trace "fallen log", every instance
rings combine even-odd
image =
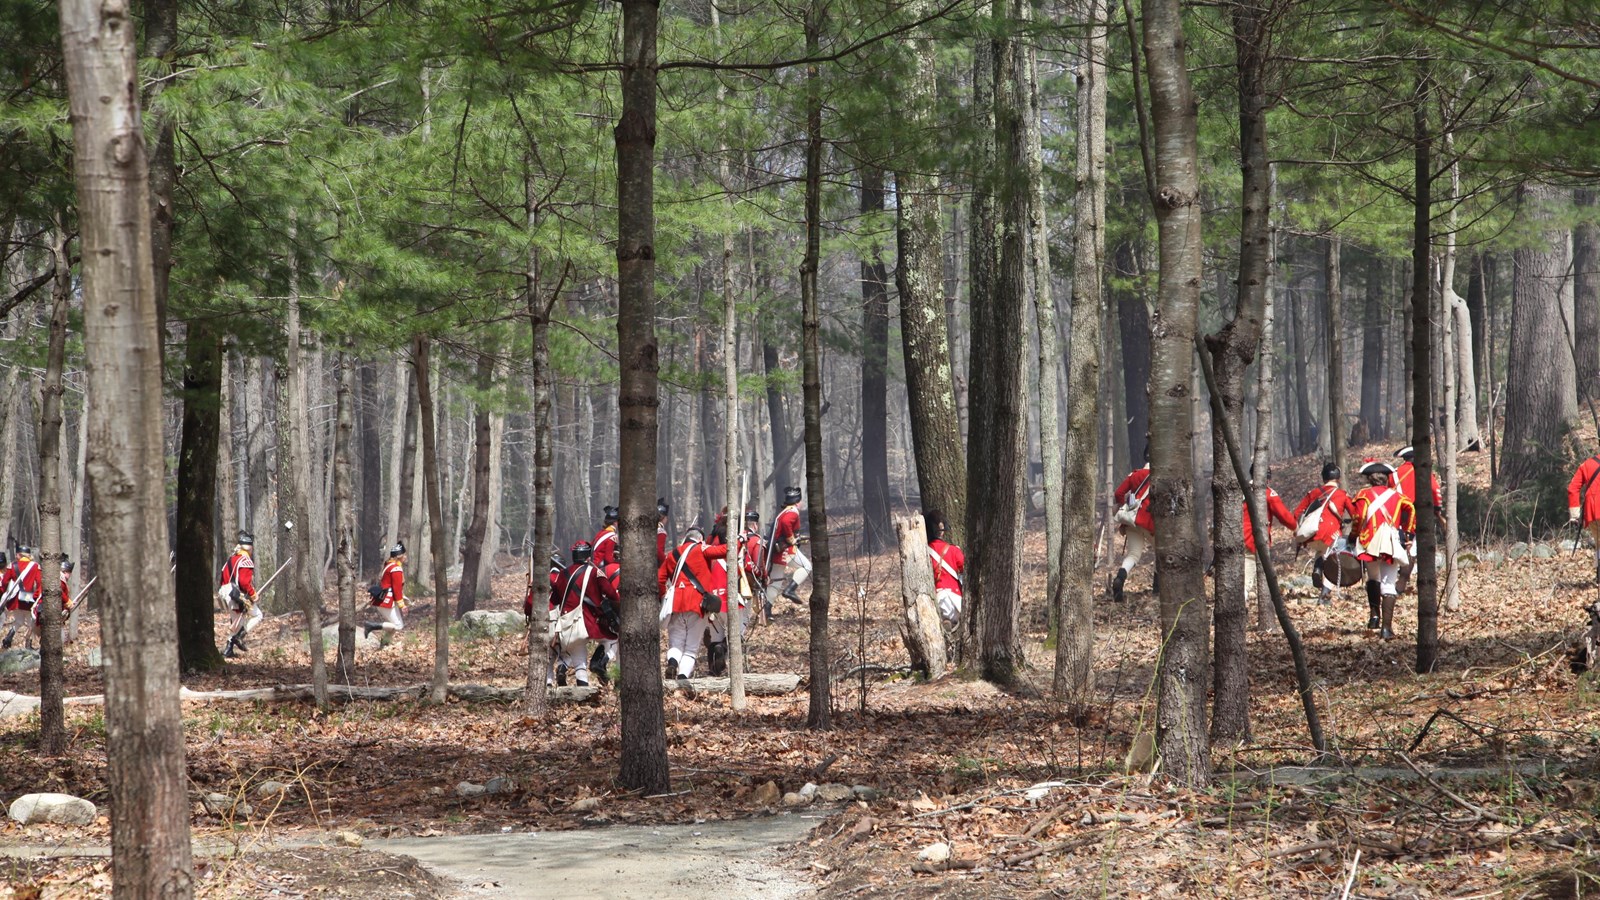
[[[800,675],[791,673],[773,673],[765,674],[745,673],[744,678],[744,689],[747,694],[758,696],[778,696],[793,693],[799,688]],[[688,688],[695,693],[729,693],[729,677],[701,677],[687,679]],[[669,692],[682,690],[683,682],[676,680],[668,680],[663,683]]]

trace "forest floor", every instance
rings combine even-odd
[[[212,815],[197,800],[192,826],[203,851],[199,896],[453,896],[474,886],[431,878],[409,861],[373,854],[390,839],[744,821],[782,813],[761,790],[769,780],[785,793],[811,782],[871,786],[880,798],[800,810],[827,819],[783,857],[782,869],[826,897],[1273,896],[1390,897],[1580,896],[1600,889],[1600,693],[1569,671],[1564,651],[1597,594],[1592,551],[1490,562],[1484,547],[1485,562],[1461,571],[1461,609],[1441,614],[1439,671],[1414,675],[1415,606],[1403,597],[1392,642],[1365,628],[1365,598],[1351,588],[1331,607],[1316,606],[1307,587],[1291,592],[1290,609],[1304,638],[1330,754],[1311,749],[1284,638],[1268,631],[1251,631],[1252,741],[1213,747],[1214,786],[1189,792],[1123,769],[1129,745],[1153,723],[1157,621],[1148,563],[1134,573],[1127,603],[1097,605],[1097,694],[1086,715],[1072,720],[1047,696],[1053,658],[1036,602],[1028,608],[1030,684],[1010,693],[954,672],[932,683],[862,671],[833,683],[833,729],[806,730],[807,694],[751,698],[748,711],[735,716],[725,695],[669,693],[665,700],[674,792],[664,797],[634,797],[613,787],[620,747],[616,693],[607,689],[596,703],[558,706],[541,722],[501,703],[347,703],[319,713],[306,703],[184,703],[188,769],[195,797],[212,792],[249,799],[253,813]],[[73,752],[59,761],[37,757],[37,716],[0,719],[0,798],[53,789],[105,803],[105,723],[99,707],[68,707]],[[868,664],[903,666],[894,560],[887,555],[835,560],[834,677]],[[184,678],[190,690],[256,687],[307,681],[303,633],[288,616],[256,630],[249,654],[218,674]],[[91,855],[0,863],[0,898],[109,896],[105,859]],[[419,617],[396,644],[359,658],[359,683],[389,686],[427,681],[433,664],[432,623]],[[452,681],[520,685],[527,660],[520,635],[452,645]],[[753,671],[806,673],[805,610],[780,607],[773,624],[751,628]],[[109,831],[105,818],[86,828],[0,825],[1,853],[104,853]],[[68,653],[69,696],[101,692],[101,675],[84,661],[97,636],[92,618],[82,642]],[[1028,543],[1027,597],[1043,595],[1042,534]],[[1315,476],[1280,463],[1276,485],[1291,503]],[[498,578],[492,608],[520,608],[520,575]],[[456,786],[508,777],[511,790],[462,798]],[[36,673],[0,677],[0,689],[36,694]],[[259,800],[254,788],[268,778],[290,786],[279,800]],[[938,842],[949,846],[951,861],[930,866],[918,854]],[[352,832],[374,847],[338,848],[335,833]],[[1277,546],[1280,563],[1301,572],[1286,538]]]

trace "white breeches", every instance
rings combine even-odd
[[[796,589],[806,582],[812,572],[812,565],[808,558],[797,547],[792,549],[786,562],[786,573],[790,582]]]
[[[377,612],[382,629],[386,631],[401,631],[405,627],[399,608],[393,605],[387,607],[377,606],[370,607]]]
[[[25,634],[25,639],[29,644],[37,636],[38,630],[30,608],[20,608],[7,612],[9,628],[21,631]]]
[[[668,624],[669,649],[667,655],[668,662],[677,662],[680,675],[687,676],[692,674],[699,648],[704,638],[707,626],[707,619],[696,612],[676,612],[669,617]]]
[[[1375,580],[1379,582],[1381,595],[1390,597],[1397,596],[1397,580],[1400,564],[1395,562],[1384,562],[1380,560],[1370,560],[1364,562],[1366,573],[1368,580]]]
[[[263,620],[263,613],[259,603],[249,603],[246,612],[235,611],[232,620],[232,629],[230,633],[234,635],[245,635],[254,629]]]
[[[554,670],[557,663],[564,663],[573,674],[576,682],[581,685],[587,685],[589,681],[588,660],[586,654],[588,640],[584,639],[565,644],[553,641],[552,659],[547,677],[547,682],[553,682]]]
[[[1257,593],[1258,583],[1258,565],[1254,553],[1246,553],[1243,559],[1243,590],[1246,603]]]
[[[1154,540],[1150,532],[1136,526],[1125,526],[1125,556],[1120,568],[1124,571],[1131,571],[1140,561],[1146,550]]]
[[[941,588],[936,591],[936,598],[943,621],[948,625],[954,625],[958,621],[962,605],[962,595],[953,589]]]

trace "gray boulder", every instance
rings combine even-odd
[[[511,792],[515,789],[514,783],[508,778],[500,776],[495,776],[487,780],[484,786],[486,794],[499,794]]]
[[[56,793],[37,793],[24,795],[13,801],[9,808],[9,817],[22,825],[46,823],[83,826],[92,824],[96,816],[96,808],[92,802],[71,795]]]
[[[1527,555],[1530,549],[1528,543],[1519,541],[1511,545],[1506,552],[1506,558],[1513,560],[1519,559]]]
[[[816,793],[818,799],[824,802],[836,803],[855,799],[855,794],[850,786],[830,782],[819,787]]]
[[[86,654],[86,665],[92,668],[102,668],[105,664],[103,658],[102,649],[99,647],[89,648]]]
[[[1531,553],[1535,558],[1546,559],[1552,558],[1555,554],[1553,549],[1546,544],[1541,543],[1531,546]]]
[[[1479,558],[1476,553],[1468,552],[1459,552],[1456,559],[1458,569],[1467,569],[1475,567],[1479,562]]]
[[[870,786],[864,785],[854,785],[851,789],[856,798],[862,801],[869,802],[874,802],[880,799],[880,792],[876,789]]]
[[[0,653],[0,675],[16,674],[39,670],[41,662],[41,656],[39,651],[21,648],[14,648]]]
[[[287,786],[280,782],[273,780],[269,780],[263,782],[258,785],[255,791],[258,798],[269,799],[278,797],[285,794],[287,790]]]
[[[254,810],[251,805],[233,796],[215,792],[211,792],[204,795],[202,802],[207,812],[214,816],[223,817],[233,816],[246,817],[253,815]]]
[[[459,797],[465,799],[479,797],[486,793],[486,786],[465,781],[458,783],[455,789],[455,794]]]
[[[460,638],[466,640],[493,639],[508,635],[522,635],[526,629],[526,621],[521,612],[512,610],[474,610],[463,615],[456,625]]]
[[[368,636],[363,637],[363,630],[358,622],[355,632],[355,646],[357,651],[370,650],[377,650],[381,645],[381,632],[375,631]],[[322,640],[325,651],[332,651],[338,648],[338,624],[325,626],[322,630]]]

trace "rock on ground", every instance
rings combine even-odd
[[[459,633],[460,638],[466,640],[491,639],[513,634],[520,635],[526,631],[526,618],[518,611],[492,610],[475,610],[464,614],[454,627]]]
[[[15,674],[39,670],[41,662],[41,656],[38,651],[22,648],[14,648],[0,653],[0,675]]]
[[[92,802],[68,794],[52,793],[36,793],[23,795],[12,802],[9,808],[10,818],[24,825],[34,824],[89,825],[95,821],[96,809]]]

